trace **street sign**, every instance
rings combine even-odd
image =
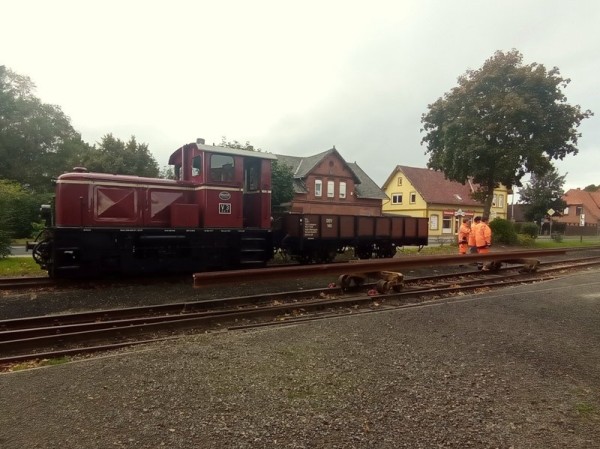
[[[580,226],[585,226],[585,215],[583,212],[580,216]]]
[[[553,216],[555,214],[555,210],[551,208],[547,211],[547,213],[549,216]]]

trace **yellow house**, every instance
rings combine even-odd
[[[483,204],[470,196],[477,188],[470,182],[464,185],[454,181],[447,180],[442,172],[421,168],[402,166],[398,165],[387,179],[382,187],[388,198],[382,203],[382,212],[386,214],[394,214],[418,217],[427,217],[429,221],[429,236],[437,239],[454,238],[458,232],[462,217],[471,218],[483,214]],[[494,197],[490,214],[490,221],[497,217],[507,219],[507,207],[508,191],[506,187],[501,186],[494,190]]]

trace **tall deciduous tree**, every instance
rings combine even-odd
[[[477,70],[469,70],[458,78],[458,85],[428,107],[428,112],[422,115],[423,130],[426,134],[422,141],[427,147],[426,152],[429,156],[428,167],[443,171],[448,179],[464,183],[470,178],[481,187],[476,196],[484,202],[484,214],[488,216],[491,207],[493,189],[501,183],[508,187],[521,186],[521,179],[527,172],[540,176],[551,169],[553,159],[562,159],[569,154],[578,154],[577,143],[581,134],[576,131],[582,120],[594,114],[589,110],[583,111],[579,105],[569,105],[562,91],[569,83],[569,79],[562,78],[558,68],[546,69],[543,65],[535,63],[522,65],[522,56],[517,50],[505,53],[498,51]]]
[[[524,213],[527,220],[538,222],[545,217],[550,209],[560,212],[564,210],[566,204],[562,197],[565,194],[563,188],[566,175],[560,175],[555,167],[552,167],[547,173],[541,176],[533,175],[531,181],[519,191],[520,197],[520,202],[526,205]]]
[[[106,134],[101,140],[96,147],[84,154],[81,163],[90,171],[151,177],[157,177],[159,173],[159,168],[157,162],[148,150],[148,145],[137,143],[136,139],[133,135],[128,142],[124,142],[110,134]]]
[[[0,66],[0,177],[18,182],[38,191],[50,191],[52,187],[51,180],[63,171],[71,155],[85,150],[86,146],[82,141],[80,135],[72,127],[69,119],[58,106],[42,103],[34,94],[35,86],[29,77],[19,75],[4,66]]]

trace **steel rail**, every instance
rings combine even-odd
[[[501,261],[552,256],[565,254],[567,249],[554,249],[550,250],[527,250],[498,252],[486,254],[478,254],[430,256],[405,256],[386,259],[374,259],[354,261],[344,264],[324,264],[278,267],[263,269],[234,270],[196,273],[193,276],[193,287],[202,287],[212,285],[238,282],[245,279],[251,279],[255,281],[277,278],[306,277],[324,275],[340,275],[345,274],[401,270],[407,268],[428,267],[446,265],[456,265],[483,262]]]
[[[52,286],[56,285],[55,281],[49,278],[45,277],[21,277],[19,278],[0,278],[0,290],[10,290]]]

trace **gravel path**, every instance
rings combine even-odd
[[[425,307],[335,319],[288,327],[198,335],[97,359],[46,368],[0,375],[0,448],[20,448],[391,448],[593,448],[600,442],[600,302],[598,270],[591,270],[562,279],[493,292],[480,301],[469,296]]]

